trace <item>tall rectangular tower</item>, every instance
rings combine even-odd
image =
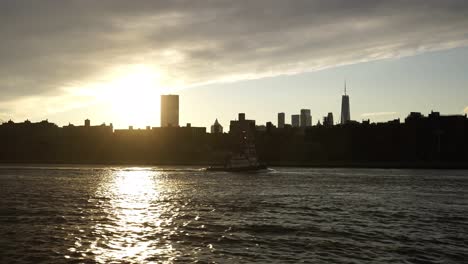
[[[327,125],[331,127],[332,126],[334,125],[334,121],[333,114],[332,112],[329,112],[327,116],[328,123]]]
[[[346,83],[345,81],[345,86],[344,95],[342,96],[341,115],[341,124],[345,124],[351,120],[350,115],[350,104],[349,97],[347,94],[346,87]]]
[[[283,113],[278,113],[278,128],[284,128],[285,124],[285,113],[281,112]]]
[[[291,121],[292,127],[299,127],[300,125],[300,115],[292,115],[291,117]]]
[[[300,126],[303,127],[308,127],[312,126],[312,120],[311,113],[310,109],[301,109],[300,114]]]
[[[179,96],[177,95],[161,95],[161,112],[160,110],[161,118],[161,127],[178,127],[179,125]]]

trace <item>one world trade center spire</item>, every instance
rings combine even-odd
[[[344,89],[344,95],[342,96],[341,115],[341,124],[345,124],[351,120],[350,117],[350,107],[349,96],[347,95],[347,91],[346,82],[345,80]]]

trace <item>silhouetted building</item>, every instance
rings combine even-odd
[[[323,126],[328,127],[332,127],[334,124],[333,113],[329,112],[328,115],[323,118]]]
[[[223,127],[219,124],[218,119],[216,119],[214,124],[211,127],[211,133],[223,133]]]
[[[275,127],[276,128],[273,124],[272,122],[267,122],[266,124],[266,128],[268,132],[272,131]]]
[[[350,104],[349,97],[347,94],[346,82],[345,81],[344,94],[342,97],[341,114],[341,124],[345,124],[349,122],[351,120],[350,113]]]
[[[312,126],[312,120],[311,113],[310,109],[301,109],[300,114],[300,126],[303,127],[308,127]]]
[[[244,113],[239,113],[237,120],[230,121],[230,128],[229,135],[231,142],[231,150],[235,153],[241,152],[246,141],[253,141],[255,137],[256,128],[255,120],[247,120]]]
[[[299,127],[300,125],[300,115],[292,115],[291,118],[291,123],[292,127]]]
[[[238,116],[238,121],[245,121],[245,113],[239,113]]]
[[[47,120],[42,121],[40,122],[34,123],[28,120],[26,120],[22,123],[16,123],[11,120],[9,120],[9,121],[0,125],[0,128],[8,130],[13,131],[12,135],[14,135],[16,132],[21,133],[27,134],[28,132],[33,133],[37,131],[37,130],[48,131],[55,129],[58,129],[58,125],[51,123]]]
[[[238,116],[238,120],[230,121],[230,129],[229,133],[232,134],[241,134],[245,132],[251,133],[255,131],[255,120],[247,120],[245,117],[245,113],[239,113]]]
[[[47,120],[37,123],[27,120],[20,123],[9,121],[0,125],[0,163],[103,163],[152,164],[207,164],[214,160],[222,164],[226,156],[234,150],[241,150],[239,142],[255,139],[255,146],[260,158],[272,165],[289,165],[362,166],[415,167],[422,166],[431,167],[468,168],[468,115],[442,115],[438,112],[432,112],[426,116],[414,112],[409,114],[404,123],[397,119],[382,123],[372,123],[365,119],[361,123],[351,120],[342,126],[333,126],[331,113],[324,118],[323,124],[303,129],[293,128],[288,124],[282,129],[276,129],[270,121],[256,128],[254,120],[246,120],[245,114],[239,114],[239,119],[230,122],[230,133],[226,134],[220,133],[206,134],[206,127],[192,127],[190,123],[184,127],[174,126],[139,129],[120,129],[114,131],[112,125],[91,126],[91,121],[87,120],[81,126],[68,125],[61,128]],[[299,128],[301,116],[297,115],[293,123]]]
[[[329,127],[328,124],[329,120],[328,122],[328,116],[324,116],[323,119],[323,123],[322,121],[323,125],[323,126],[328,127]]]
[[[411,123],[411,122],[420,120],[424,118],[424,116],[419,112],[411,112],[405,119],[405,123]]]
[[[323,121],[323,125],[327,127],[331,127],[335,125],[335,121],[333,119],[333,113],[330,112],[324,119]]]
[[[334,120],[333,113],[331,112],[329,112],[327,116],[328,125],[331,126],[335,125],[334,124]]]
[[[107,125],[104,123],[100,125],[96,126],[91,126],[91,122],[88,118],[84,122],[84,126],[76,126],[72,124],[63,127],[63,130],[66,135],[71,135],[79,137],[84,137],[82,136],[91,137],[95,137],[99,136],[112,135],[113,131],[113,124]]]
[[[177,95],[161,95],[161,127],[178,127],[179,125],[179,96]]]
[[[274,129],[276,128],[273,124],[272,122],[268,122],[264,125],[257,125],[256,127],[256,131],[259,132],[270,132]]]
[[[285,124],[285,113],[281,112],[282,113],[278,113],[278,128],[284,128]]]

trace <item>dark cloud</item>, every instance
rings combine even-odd
[[[268,0],[246,1],[192,1],[60,0],[25,1],[19,0],[5,0],[0,3],[0,101],[8,101],[22,96],[39,95],[60,95],[62,88],[71,85],[77,86],[96,81],[112,67],[129,64],[148,64],[162,70],[166,75],[166,84],[182,83],[183,85],[294,73],[324,68],[342,64],[409,55],[425,51],[466,45],[468,37],[468,2],[463,0],[378,1],[374,0],[358,1],[339,0],[299,1]]]

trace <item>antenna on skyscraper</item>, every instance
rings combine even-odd
[[[346,84],[346,80],[345,78],[344,85],[344,95],[347,95],[347,89]]]

